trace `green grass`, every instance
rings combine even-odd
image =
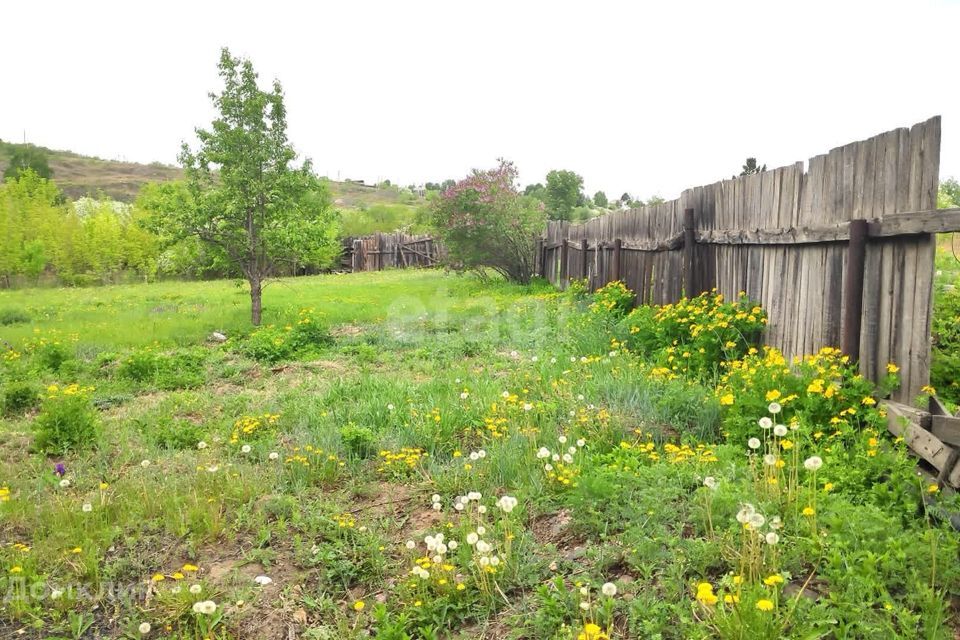
[[[0,315],[17,313],[28,317],[29,321],[0,325],[0,338],[14,344],[38,331],[75,335],[81,345],[104,349],[132,347],[159,343],[164,346],[197,344],[216,330],[233,335],[249,333],[249,293],[245,282],[208,281],[204,282],[170,282],[71,289],[32,289],[0,291]],[[522,291],[505,285],[490,290],[471,278],[448,276],[436,271],[392,271],[381,273],[338,274],[273,280],[264,291],[264,324],[279,323],[302,308],[312,307],[327,325],[380,322],[388,318],[401,321],[422,313],[443,311],[453,305],[471,307],[470,296],[477,296],[476,307],[482,306],[493,296],[517,297]]]
[[[0,292],[0,337],[14,349],[0,357],[0,395],[6,411],[0,439],[0,581],[30,588],[0,602],[0,630],[29,638],[138,638],[145,622],[153,638],[286,638],[289,629],[303,638],[600,638],[590,623],[614,638],[954,638],[952,598],[960,592],[957,534],[923,514],[923,493],[932,512],[959,508],[955,497],[930,493],[918,482],[904,446],[871,429],[877,411],[862,404],[846,435],[818,439],[822,424],[801,424],[783,470],[800,481],[769,488],[764,465],[747,457],[745,443],[722,436],[756,390],[738,389],[738,405],[725,408],[709,382],[672,374],[622,347],[623,323],[545,286],[522,287],[429,271],[400,271],[280,280],[265,291],[267,328],[250,335],[246,293],[228,281]],[[735,517],[746,502],[783,522],[778,545],[755,548]],[[36,447],[66,434],[83,436],[69,452],[46,455]],[[447,546],[436,563],[424,539],[441,533]],[[825,462],[814,478],[801,462],[816,452]],[[484,555],[468,542],[477,529],[493,550]],[[213,329],[231,336],[224,345],[204,342]],[[195,602],[216,602],[213,615],[193,611]],[[700,583],[709,583],[721,601],[710,605]],[[503,495],[518,500],[509,514],[496,504]],[[478,492],[461,514],[455,499]],[[823,403],[823,397],[808,393],[799,403]],[[613,597],[600,591],[607,581],[618,588]],[[493,572],[478,563],[496,554]],[[63,463],[67,487],[53,471]],[[271,345],[291,355],[274,360]]]

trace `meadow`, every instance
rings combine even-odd
[[[897,380],[896,362],[879,388],[860,378],[844,356],[831,348],[792,363],[755,343],[765,323],[764,311],[746,299],[726,300],[712,293],[666,307],[631,310],[631,294],[615,283],[592,295],[576,285],[561,293],[541,283],[526,287],[433,271],[399,271],[280,279],[266,288],[264,327],[249,329],[247,292],[232,282],[162,283],[82,289],[0,291],[0,393],[4,414],[0,435],[0,631],[25,638],[509,638],[599,640],[606,638],[954,638],[960,582],[960,542],[945,519],[960,503],[917,475],[905,444],[887,435],[881,398]]]

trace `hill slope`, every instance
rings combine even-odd
[[[116,200],[132,203],[143,184],[150,182],[162,182],[183,178],[182,168],[160,163],[145,164],[101,159],[71,152],[38,147],[47,154],[53,179],[61,190],[72,199],[88,195],[95,196],[101,192]],[[338,208],[362,210],[374,205],[406,205],[411,208],[422,203],[422,199],[402,190],[391,187],[379,188],[362,184],[330,181],[329,186]],[[11,153],[21,144],[0,141],[0,175],[7,166]]]

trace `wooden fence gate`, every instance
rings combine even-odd
[[[960,230],[960,209],[935,210],[939,178],[940,117],[839,147],[809,160],[807,169],[800,163],[684,191],[678,200],[606,215],[581,224],[550,222],[538,250],[538,272],[561,287],[571,279],[587,278],[592,289],[620,279],[637,294],[639,303],[665,304],[715,288],[729,298],[743,291],[766,309],[770,320],[763,340],[789,358],[815,352],[823,346],[839,346],[859,361],[862,374],[875,381],[884,378],[889,361],[901,366],[902,383],[894,399],[910,403],[928,382],[935,243],[933,233]]]

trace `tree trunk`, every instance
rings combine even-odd
[[[262,308],[262,281],[258,278],[249,278],[251,305],[251,321],[254,326],[258,326],[261,324]]]

